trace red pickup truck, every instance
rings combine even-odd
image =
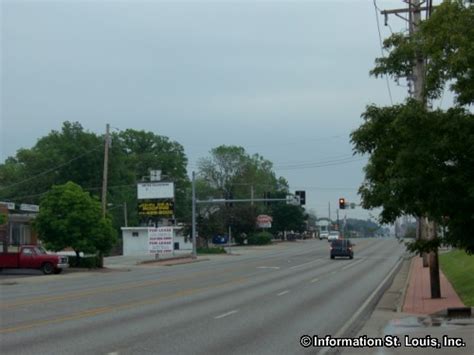
[[[40,269],[45,274],[50,274],[54,273],[57,274],[61,273],[64,268],[68,268],[68,257],[54,254],[49,254],[41,247],[33,245],[23,245],[17,247],[15,251],[8,250],[7,252],[0,252],[0,270],[4,268],[19,268]]]

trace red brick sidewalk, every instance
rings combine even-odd
[[[412,261],[409,273],[410,277],[403,308],[403,312],[419,314],[432,314],[446,309],[452,307],[463,307],[464,305],[445,276],[440,269],[441,297],[440,299],[431,299],[429,268],[423,268],[421,257],[415,256]]]

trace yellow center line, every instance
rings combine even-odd
[[[212,275],[217,276],[225,274],[230,271],[234,271],[240,269],[247,268],[254,265],[259,265],[263,261],[257,260],[255,261],[246,263],[240,267],[230,267],[219,271],[211,270],[195,272],[185,277],[175,278],[168,278],[160,280],[152,280],[122,284],[118,286],[111,286],[103,287],[82,291],[77,291],[51,296],[47,296],[22,299],[13,302],[0,304],[0,310],[10,310],[18,307],[62,301],[72,300],[99,294],[104,293],[109,293],[136,288],[151,287],[166,283],[178,282],[193,279],[199,275]],[[266,262],[280,258],[280,256],[276,256],[266,259]]]
[[[196,272],[185,277],[175,278],[170,278],[159,280],[152,280],[125,284],[118,286],[106,287],[102,287],[90,290],[67,293],[59,295],[52,296],[38,297],[16,301],[17,302],[4,303],[0,305],[0,310],[3,309],[9,310],[16,307],[25,306],[49,302],[54,302],[66,300],[70,300],[102,293],[108,293],[135,288],[150,287],[159,285],[165,283],[169,283],[189,280],[194,278],[199,275],[212,275],[217,276],[225,274],[232,270],[236,270],[236,268],[229,268],[225,269],[221,269],[217,272],[214,270]],[[253,263],[248,263],[241,268],[247,267]],[[256,260],[254,264],[259,263]]]
[[[179,297],[189,296],[204,291],[243,282],[247,280],[246,278],[240,277],[224,283],[204,287],[181,290],[170,294],[151,298],[140,301],[129,302],[110,306],[94,308],[87,310],[61,316],[56,318],[33,321],[29,321],[25,323],[10,327],[0,328],[0,334],[4,334],[16,332],[47,325],[55,324],[84,318],[93,317],[102,314],[114,312],[147,305],[156,304],[164,300]]]

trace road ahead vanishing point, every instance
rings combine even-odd
[[[251,354],[277,354],[314,353],[315,349],[304,349],[299,342],[302,335],[334,335],[343,330],[350,330],[347,323],[374,292],[397,264],[405,248],[394,239],[356,239],[354,258],[330,260],[328,241],[310,240],[260,247],[236,249],[237,255],[216,256],[207,261],[169,267],[152,265],[135,268],[129,271],[82,273],[57,276],[41,276],[1,280],[1,302],[0,353],[5,354]]]

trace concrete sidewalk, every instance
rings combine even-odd
[[[440,269],[441,295],[441,299],[430,299],[429,268],[423,268],[421,257],[415,256],[404,261],[390,287],[385,291],[374,310],[360,331],[355,335],[356,337],[383,338],[387,336],[398,337],[401,346],[395,348],[384,346],[371,348],[367,347],[354,349],[350,348],[338,348],[338,352],[345,354],[433,354],[474,354],[474,318],[449,318],[444,315],[447,308],[464,307],[462,302],[445,276]],[[444,342],[445,336],[452,338],[461,338],[464,345],[460,347],[449,346]],[[413,346],[415,342],[428,343],[425,347],[417,347]]]
[[[409,280],[403,307],[403,312],[418,314],[423,314],[427,315],[436,313],[452,307],[464,307],[464,305],[450,283],[440,269],[441,299],[431,299],[430,282],[429,267],[424,268],[421,256],[412,258],[411,271],[411,276]]]

